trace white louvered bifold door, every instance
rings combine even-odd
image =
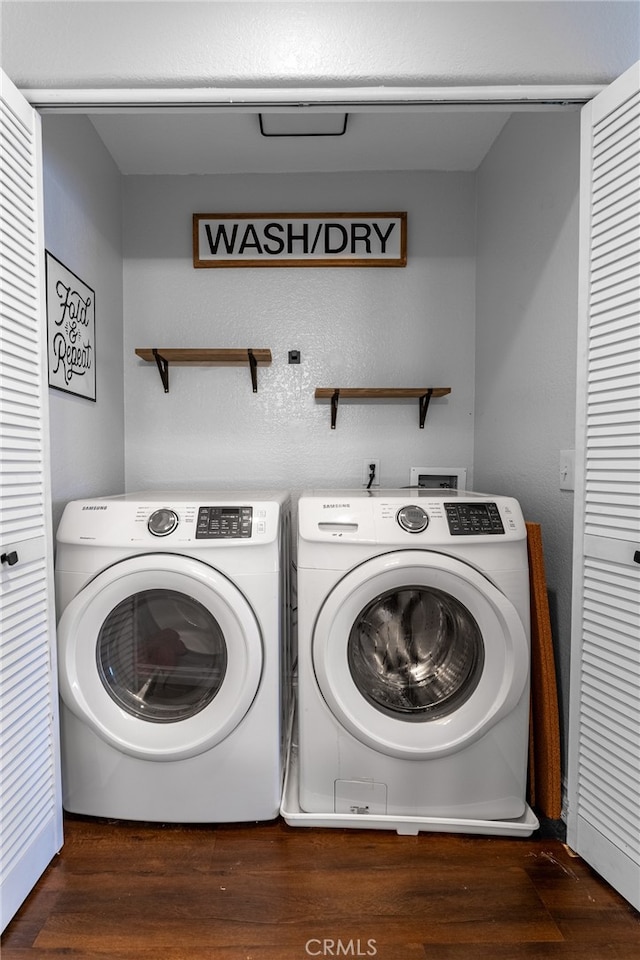
[[[640,910],[640,67],[638,63],[583,109],[581,200],[581,319],[578,384],[577,463],[581,463],[581,482],[576,485],[575,555],[569,755],[568,843]]]
[[[0,586],[0,930],[4,928],[62,844],[62,819],[59,769],[57,687],[52,579],[52,543],[48,487],[47,380],[44,359],[43,246],[39,117],[0,70],[0,548],[2,557]]]

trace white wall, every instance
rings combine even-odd
[[[360,486],[363,458],[379,458],[381,485],[408,485],[411,465],[471,465],[473,436],[475,270],[474,254],[475,179],[472,174],[364,174],[125,178],[125,351],[127,488],[233,486],[302,488],[308,486]],[[239,211],[407,210],[408,214],[408,265],[404,268],[304,268],[195,270],[192,265],[191,218],[193,213]],[[134,356],[135,347],[270,347],[274,358],[271,367],[258,367],[258,394],[252,394],[248,368],[170,367],[170,394],[164,395],[157,369]],[[331,431],[329,405],[314,400],[315,386],[451,386],[451,397],[432,401],[424,430],[418,428],[418,401],[387,404],[340,404],[336,431]],[[301,350],[302,364],[288,365],[288,350]]]
[[[64,504],[71,499],[121,492],[124,484],[124,410],[123,406],[121,176],[88,119],[76,116],[43,117],[45,247],[96,292],[96,403],[50,388],[50,407],[52,494],[55,530]]]
[[[568,714],[573,493],[559,490],[559,451],[574,448],[577,291],[579,155],[579,114],[537,114],[514,116],[504,128],[478,173],[477,318],[475,425],[475,482],[478,489],[513,495],[520,500],[527,520],[541,523],[565,722]]]
[[[4,41],[2,55],[5,70],[19,86],[71,86],[220,85],[225,86],[350,85],[425,83],[433,85],[507,83],[603,83],[611,80],[638,59],[639,4],[614,0],[553,2],[433,0],[414,2],[225,2],[3,2],[2,7]]]

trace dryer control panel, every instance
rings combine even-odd
[[[66,506],[58,528],[57,544],[161,551],[194,550],[194,555],[204,555],[209,551],[243,549],[250,547],[261,547],[279,541],[284,515],[289,516],[290,500],[287,492],[275,491],[148,491],[87,500],[70,501]]]
[[[253,508],[249,506],[223,506],[199,506],[196,530],[196,539],[234,539],[251,537]]]

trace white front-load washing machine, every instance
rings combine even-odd
[[[539,824],[526,802],[529,706],[530,604],[526,528],[519,505],[514,499],[455,490],[310,491],[301,495],[298,510],[298,711],[282,813],[290,824],[390,828],[409,833],[425,830],[529,835]]]
[[[285,719],[290,661],[289,619],[290,508],[286,492],[164,492],[139,493],[72,502],[65,508],[57,533],[56,590],[60,618],[58,628],[63,780],[63,805],[68,812],[119,819],[179,822],[234,822],[275,818],[279,812],[284,764]]]

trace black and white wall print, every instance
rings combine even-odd
[[[96,395],[95,314],[95,295],[94,290],[46,250],[46,288],[49,386],[95,401]]]

